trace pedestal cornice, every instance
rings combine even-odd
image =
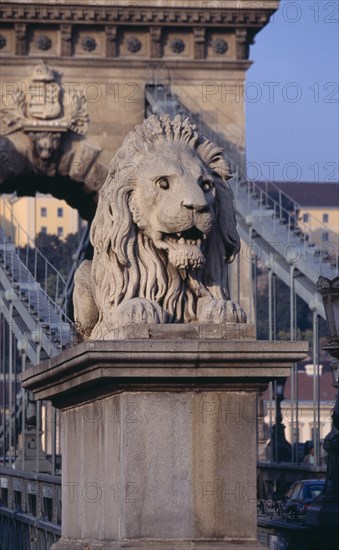
[[[50,399],[56,406],[63,408],[75,403],[85,402],[91,395],[102,396],[113,391],[121,391],[127,387],[162,389],[174,389],[192,387],[197,383],[202,387],[217,387],[220,391],[230,389],[241,390],[245,381],[247,387],[263,390],[271,380],[289,376],[292,364],[306,357],[308,344],[303,342],[277,342],[246,340],[196,339],[171,339],[142,339],[95,341],[88,341],[69,349],[57,356],[25,371],[22,375],[23,386],[32,391],[37,399]]]

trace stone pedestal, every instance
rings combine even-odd
[[[52,464],[48,461],[44,452],[41,447],[41,440],[42,432],[39,433],[39,459],[37,464],[36,452],[37,438],[36,430],[26,430],[24,439],[20,433],[19,440],[19,450],[18,457],[15,463],[15,469],[23,471],[38,471],[41,473],[52,473]]]
[[[264,390],[270,380],[288,376],[291,365],[305,356],[305,343],[269,342],[254,341],[250,333],[252,327],[243,328],[243,339],[234,339],[234,326],[230,330],[182,327],[148,327],[143,337],[110,341],[87,341],[32,369],[26,370],[23,376],[24,386],[34,392],[36,398],[50,399],[54,405],[62,410],[62,538],[53,548],[60,550],[86,548],[200,549],[215,548],[259,548],[256,538],[256,499],[257,421],[256,410],[258,393]]]

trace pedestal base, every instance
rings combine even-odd
[[[37,466],[36,452],[37,438],[36,431],[28,430],[25,433],[24,444],[24,448],[22,444],[22,435],[19,439],[19,444],[20,448],[18,457],[15,463],[15,467],[17,470],[29,472],[52,473],[52,464],[47,459],[45,454],[41,448],[41,438],[42,432],[40,432],[40,449],[38,467]]]
[[[106,541],[102,541],[67,539],[62,538],[60,541],[52,546],[51,550],[140,550],[265,550],[265,547],[260,544],[256,541],[213,541],[213,540],[201,542],[173,540],[169,541],[125,541],[118,542]]]
[[[187,382],[179,388],[171,385],[149,389],[140,384],[140,389],[134,388],[115,393],[108,397],[67,410],[62,413],[63,438],[63,469],[62,498],[64,514],[62,519],[64,532],[75,538],[90,538],[94,531],[103,540],[215,539],[256,539],[256,461],[256,394],[255,390],[237,391],[220,382],[210,389],[206,383],[194,388]]]
[[[304,343],[231,341],[212,338],[191,340],[164,338],[121,341],[85,342],[33,370],[24,372],[24,385],[32,390],[38,398],[48,398],[62,410],[62,539],[53,548],[60,550],[84,548],[93,549],[134,548],[152,550],[161,549],[176,550],[217,548],[254,550],[260,548],[256,540],[257,524],[256,501],[257,418],[256,414],[257,394],[265,389],[269,381],[287,376],[294,361],[304,358],[307,347]]]

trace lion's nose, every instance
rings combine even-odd
[[[181,206],[187,209],[196,211],[197,212],[205,212],[209,210],[209,206],[205,203],[203,204],[195,203],[190,199],[186,199],[184,198],[181,202]]]

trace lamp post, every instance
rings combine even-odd
[[[271,431],[272,457],[274,462],[291,462],[292,452],[292,447],[285,437],[285,427],[282,421],[283,419],[281,407],[281,403],[284,399],[284,390],[286,379],[283,379],[276,382],[274,395],[275,399],[275,423],[272,427]]]
[[[325,494],[317,499],[306,511],[306,524],[316,526],[326,526],[338,529],[339,523],[339,394],[337,388],[337,394],[334,409],[332,415],[333,424],[331,432],[327,435],[324,441],[324,448],[328,454],[325,490]],[[323,349],[329,352],[335,359],[339,359],[339,276],[332,280],[320,277],[317,283],[317,291],[322,295],[325,311],[329,334],[328,341],[330,342]],[[339,369],[332,369],[336,383],[338,386],[338,379]]]

